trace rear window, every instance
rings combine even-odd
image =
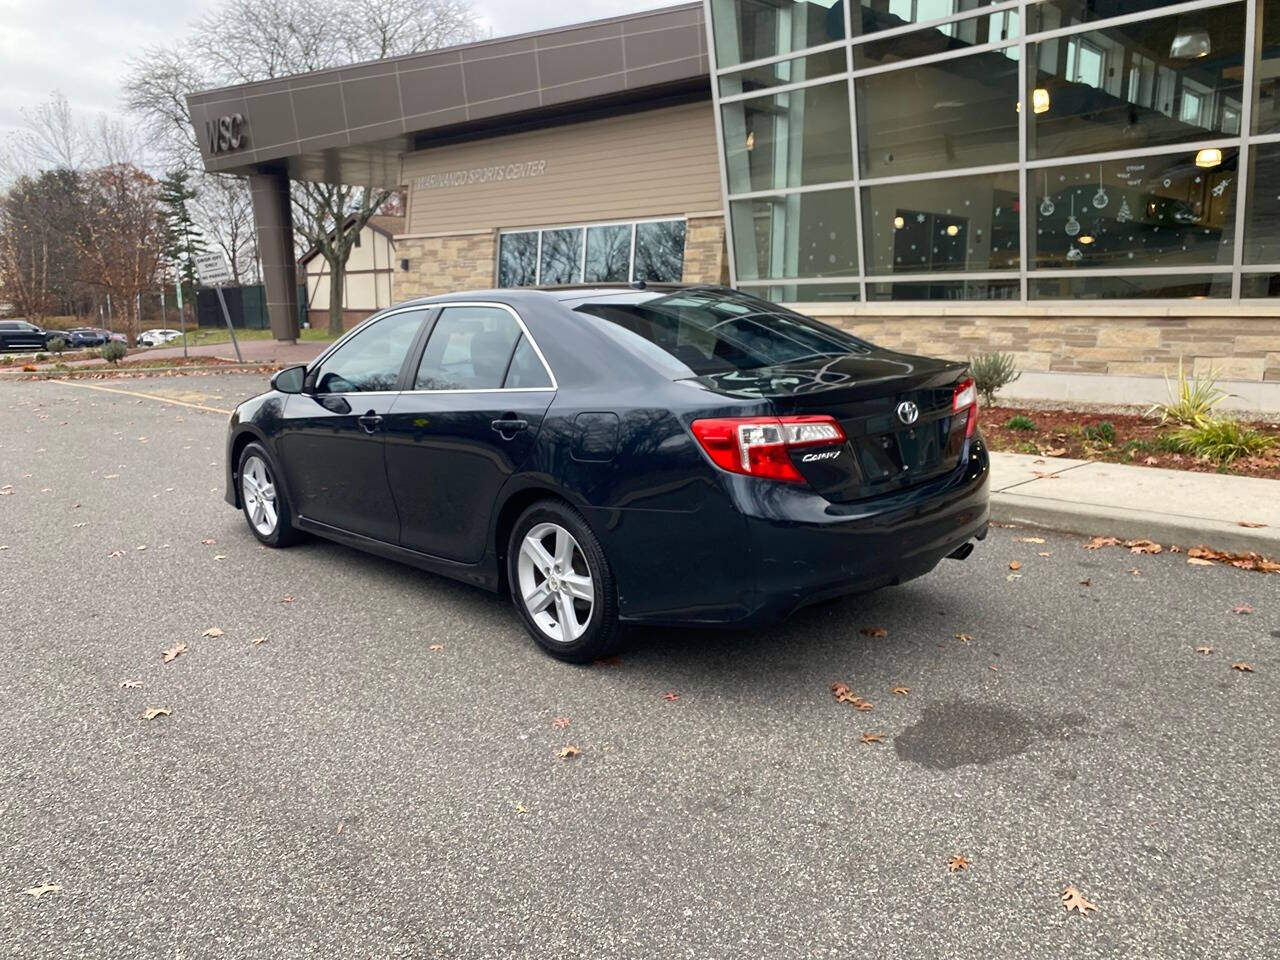
[[[748,295],[697,290],[672,294],[603,299],[578,305],[575,309],[605,323],[605,332],[639,353],[651,355],[655,346],[695,376],[759,369],[817,358],[866,351],[868,345],[855,337]]]

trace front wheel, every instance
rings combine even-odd
[[[292,513],[283,490],[278,483],[277,472],[269,455],[262,445],[254,442],[246,446],[240,456],[238,474],[242,507],[247,522],[255,537],[268,546],[285,547],[298,541],[302,535],[292,526]]]
[[[507,552],[507,572],[512,598],[530,634],[541,647],[556,658],[575,663],[591,662],[613,651],[619,632],[616,588],[606,556],[595,535],[576,511],[560,501],[544,500],[529,507],[514,524]]]

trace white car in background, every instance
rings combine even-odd
[[[164,345],[182,337],[182,331],[168,328],[158,328],[142,331],[137,338],[137,346],[151,347]]]

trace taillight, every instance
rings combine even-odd
[[[692,432],[713,462],[725,471],[794,483],[807,482],[790,460],[789,449],[842,444],[847,440],[844,431],[834,419],[828,416],[795,416],[776,418],[721,418],[696,420],[691,426]]]
[[[976,385],[971,377],[956,385],[953,396],[953,413],[958,414],[968,408],[968,416],[965,433],[966,438],[972,437],[976,429],[978,418],[978,407]]]

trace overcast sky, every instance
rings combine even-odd
[[[120,113],[121,83],[125,60],[142,49],[182,34],[191,20],[217,3],[210,0],[0,0],[0,128],[21,124],[20,110],[44,102],[55,88],[67,96],[75,112],[87,118],[102,112]],[[680,0],[474,0],[474,7],[485,26],[495,37],[670,5]]]

